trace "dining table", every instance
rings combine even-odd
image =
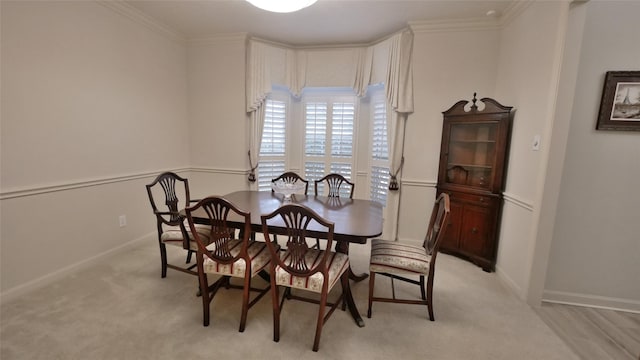
[[[268,214],[287,203],[295,203],[308,207],[327,220],[334,223],[334,232],[335,250],[348,255],[350,243],[365,244],[371,238],[381,236],[383,227],[383,209],[380,203],[369,200],[298,194],[293,194],[290,199],[276,192],[268,191],[243,190],[230,193],[222,196],[240,209],[251,214],[251,231],[258,233],[262,233],[261,215]],[[345,304],[354,320],[359,327],[364,327],[364,322],[357,308],[349,284],[346,289],[343,289]],[[308,231],[308,237],[323,239],[327,238],[326,232],[312,227]],[[275,234],[285,234],[286,229],[284,223],[276,223],[269,226],[269,231]],[[358,275],[350,268],[349,275],[352,280],[361,281],[367,277],[367,273]],[[198,221],[197,213],[194,213],[194,221]],[[240,228],[240,222],[236,225]]]

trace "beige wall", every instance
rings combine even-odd
[[[564,35],[564,23],[567,18],[567,2],[535,2],[526,7],[521,14],[503,26],[501,34],[496,95],[503,104],[513,106],[515,111],[509,154],[502,222],[498,250],[497,271],[521,297],[525,298],[529,290],[534,256],[547,256],[535,253],[537,229],[535,225],[541,209],[539,202],[542,195],[547,161],[550,155],[548,144],[555,106],[555,102]],[[531,147],[535,135],[541,136],[541,149],[535,152]]]
[[[640,200],[640,188],[637,180],[640,176],[640,132],[595,130],[605,72],[612,70],[640,70],[640,49],[637,45],[640,28],[640,3],[623,1],[591,1],[583,5],[584,27],[579,63],[575,65],[577,69],[577,79],[570,117],[570,126],[554,229],[547,272],[544,298],[548,300],[628,309],[640,311],[640,226],[638,211]]]
[[[1,288],[3,295],[9,290],[18,291],[103,253],[150,234],[154,226],[143,184],[150,181],[150,176],[162,170],[185,167],[188,163],[186,50],[183,44],[95,2],[18,2],[2,1],[1,36],[2,53],[1,212]],[[128,226],[119,228],[118,215],[127,215]]]
[[[248,147],[248,117],[246,116],[244,96],[245,74],[245,35],[233,35],[194,41],[188,44],[188,64],[187,68],[189,105],[190,163],[194,169],[190,172],[190,183],[196,197],[214,194],[224,194],[234,191],[249,188],[245,173],[249,168],[247,153]]]
[[[466,29],[454,28],[446,30],[415,27],[413,66],[415,111],[409,118],[407,123],[405,149],[405,165],[403,170],[402,189],[399,229],[399,239],[403,241],[421,241],[424,237],[428,220],[435,195],[435,187],[437,179],[442,127],[442,113],[459,100],[471,100],[475,91],[479,97],[495,97],[495,86],[499,48],[499,33],[497,29],[481,27]]]

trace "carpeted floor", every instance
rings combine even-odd
[[[216,358],[249,359],[507,359],[563,360],[578,359],[572,351],[539,317],[530,307],[518,299],[502,284],[494,273],[486,273],[472,264],[444,254],[439,254],[434,293],[435,322],[428,321],[425,306],[375,303],[371,320],[366,317],[368,281],[352,284],[355,299],[367,325],[359,329],[347,313],[337,310],[325,325],[318,354],[311,351],[317,312],[317,305],[295,301],[285,303],[282,316],[280,343],[273,342],[271,300],[267,295],[250,310],[245,333],[238,333],[241,291],[232,289],[220,291],[212,305],[211,326],[202,327],[202,300],[196,296],[197,278],[170,270],[166,279],[160,279],[158,244],[151,242],[137,246],[134,250],[110,257],[80,272],[7,303],[1,306],[0,359],[207,359]],[[353,245],[351,249],[352,266],[357,271],[366,271],[369,250],[367,246]],[[398,293],[417,297],[417,291],[396,282]],[[384,285],[387,280],[381,277],[377,282],[376,291],[391,291]],[[169,256],[174,262],[183,257],[180,251],[172,251]],[[257,279],[255,285],[267,284]]]

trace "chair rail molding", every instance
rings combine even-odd
[[[523,199],[513,194],[505,192],[503,192],[503,197],[505,201],[510,203],[527,210],[529,211],[533,211],[534,207],[531,201]]]
[[[422,187],[435,188],[437,184],[437,181],[433,180],[427,180],[409,179],[405,179],[403,178],[400,180],[402,185],[404,185],[412,187]]]
[[[24,197],[37,195],[61,191],[66,191],[81,188],[97,186],[134,180],[157,176],[157,174],[167,171],[179,173],[187,172],[191,170],[191,168],[174,168],[172,169],[166,169],[136,173],[131,174],[85,180],[73,181],[62,183],[28,187],[10,189],[0,191],[0,200]]]
[[[237,169],[223,168],[219,168],[200,166],[195,166],[187,169],[188,171],[196,173],[212,173],[221,174],[240,175],[244,175],[244,176],[248,175],[250,171],[246,169]]]

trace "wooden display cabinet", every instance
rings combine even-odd
[[[503,191],[512,119],[512,107],[504,106],[490,98],[479,99],[485,106],[479,109],[475,92],[472,102],[461,100],[443,113],[444,118],[437,188],[437,195],[444,191],[450,195],[451,205],[450,221],[440,248],[441,251],[468,259],[481,267],[486,271],[494,271],[496,259],[500,220],[503,198]]]

